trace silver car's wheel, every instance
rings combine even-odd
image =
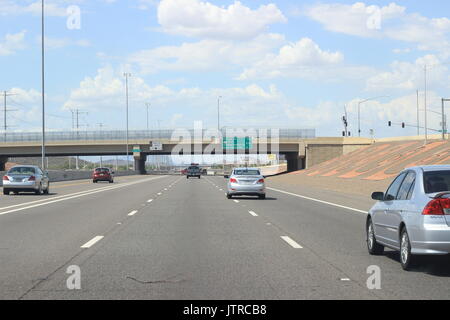
[[[384,250],[384,246],[380,245],[376,240],[375,232],[374,229],[373,224],[371,220],[370,219],[367,223],[367,245],[369,253],[369,254],[374,255],[378,255],[382,254]]]
[[[402,231],[400,239],[400,259],[401,265],[404,270],[409,270],[412,265],[412,261],[411,246],[409,236],[407,232],[406,228],[402,230]]]
[[[39,188],[39,189],[35,191],[35,194],[38,195],[42,195],[42,186],[40,183]]]

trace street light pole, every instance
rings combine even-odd
[[[151,105],[150,103],[146,103],[147,117],[147,133],[149,130],[149,109]]]
[[[425,144],[427,144],[428,136],[427,116],[427,65],[425,65],[424,68],[424,108],[425,112],[424,116],[425,126]]]
[[[132,76],[131,75],[130,73],[124,73],[124,74],[126,81],[126,155],[127,161],[126,159],[127,167],[127,172],[129,169],[129,114],[129,101],[128,82],[128,78]]]
[[[217,100],[217,128],[219,132],[220,129],[220,95]]]
[[[361,104],[375,99],[382,98],[387,98],[390,96],[377,96],[379,97],[375,97],[363,100],[358,102],[358,135],[360,138],[361,134],[360,117],[360,108]]]
[[[45,133],[45,41],[44,37],[45,33],[45,27],[44,12],[45,14],[44,0],[42,0],[41,3],[42,7],[41,25],[41,66],[42,70],[41,74],[42,78],[41,77],[42,85],[42,169],[45,173],[46,169],[46,165],[45,161],[46,153],[45,142],[46,144]]]
[[[445,135],[447,130],[447,126],[445,114],[445,109],[444,111],[445,106],[445,102],[450,102],[450,99],[448,99],[442,98],[442,139],[445,140]]]

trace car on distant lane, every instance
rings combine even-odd
[[[199,180],[201,177],[201,170],[199,166],[197,165],[192,165],[188,167],[186,175],[188,180],[191,177],[197,177]]]
[[[15,194],[19,194],[19,192],[33,192],[38,195],[45,194],[49,194],[50,186],[49,179],[47,173],[43,172],[39,167],[35,166],[24,166],[14,166],[4,175],[3,180],[3,194],[8,195],[12,192]]]
[[[234,168],[229,176],[225,174],[225,178],[229,178],[227,185],[227,198],[230,199],[234,196],[257,196],[261,199],[266,199],[266,192],[265,179],[262,175],[260,170],[256,168]]]
[[[113,183],[114,181],[114,171],[113,171],[108,168],[96,168],[93,172],[92,176],[93,182],[93,183],[97,183],[99,181],[108,181],[109,183]]]
[[[400,252],[400,261],[403,269],[408,270],[416,263],[418,255],[446,255],[450,253],[450,165],[438,165],[436,166],[421,166],[408,168],[401,172],[393,181],[385,193],[381,192],[372,193],[372,199],[379,201],[370,209],[366,223],[366,238],[368,250],[371,255],[379,255],[383,253],[385,246]]]

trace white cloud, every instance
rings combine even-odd
[[[266,31],[268,25],[281,22],[286,22],[287,20],[275,4],[262,5],[254,11],[237,0],[226,8],[217,6],[210,3],[197,0],[162,0],[158,7],[158,21],[164,31],[173,34],[205,38],[226,39],[245,39],[252,38]]]
[[[320,4],[308,7],[305,11],[305,14],[314,20],[322,24],[326,30],[362,37],[375,38],[385,38],[407,42],[416,44],[418,49],[423,50],[435,50],[444,54],[450,47],[449,37],[450,33],[450,20],[447,18],[428,18],[416,13],[408,13],[405,7],[400,6],[394,3],[382,7],[376,6],[369,6],[362,2],[358,2],[352,5],[340,4]],[[371,25],[370,21],[374,18],[378,20],[379,25]]]
[[[217,97],[222,95],[221,106],[221,116],[224,125],[274,125],[285,126],[290,121],[286,119],[286,114],[289,104],[287,100],[275,85],[270,85],[267,89],[255,84],[241,87],[201,89],[197,87],[183,88],[175,90],[163,85],[150,86],[140,77],[133,76],[129,78],[130,110],[143,110],[146,102],[150,102],[154,112],[165,112],[167,121],[177,125],[191,125],[196,120],[204,120],[207,125],[208,120],[216,119]],[[81,81],[79,87],[71,91],[69,99],[64,103],[63,110],[67,110],[75,107],[88,111],[107,111],[115,114],[124,108],[125,98],[125,84],[121,73],[114,70],[110,65],[98,70],[94,77],[87,77]],[[308,125],[306,117],[304,121],[295,120],[295,126]],[[214,120],[209,125],[215,124]],[[180,114],[174,118],[174,114]]]
[[[184,43],[179,46],[165,46],[147,50],[143,50],[133,54],[128,59],[129,63],[136,64],[142,73],[147,74],[158,72],[162,70],[191,71],[199,72],[213,70],[230,70],[230,66],[243,66],[251,64],[254,61],[263,58],[269,52],[283,44],[285,41],[284,37],[278,34],[265,34],[247,42],[236,41],[214,40],[210,39],[192,43]]]
[[[290,77],[332,81],[336,81],[344,79],[351,79],[365,77],[369,74],[374,73],[372,69],[367,67],[349,66],[344,65],[344,56],[340,51],[332,52],[323,50],[312,40],[308,38],[303,38],[297,42],[284,45],[279,50],[277,54],[269,53],[265,55],[262,59],[257,59],[239,75],[238,80],[267,79],[285,77]]]
[[[41,1],[35,1],[29,4],[23,5],[17,3],[17,1],[9,0],[0,0],[0,16],[20,15],[25,14],[41,15]],[[81,0],[76,0],[70,2],[66,0],[58,0],[48,1],[45,2],[45,14],[48,16],[64,17],[67,16],[66,8],[71,4],[82,2]]]
[[[24,42],[26,31],[24,31],[14,34],[6,34],[6,35],[2,41],[0,41],[0,56],[5,56],[14,54],[16,51],[21,50],[25,48],[25,42]]]
[[[393,89],[408,90],[415,90],[424,86],[424,67],[426,64],[429,71],[427,75],[428,85],[431,87],[447,87],[450,79],[448,65],[442,64],[442,61],[435,55],[430,54],[420,58],[418,58],[414,63],[398,61],[394,61],[391,65],[391,70],[389,71],[381,72],[371,77],[367,80],[366,89],[374,91],[377,90],[389,90]]]

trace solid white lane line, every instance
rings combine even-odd
[[[296,242],[289,237],[287,236],[281,236],[281,238],[291,246],[296,249],[302,249],[303,247],[301,246]]]
[[[129,216],[133,216],[139,211],[135,210],[131,212],[127,215]]]
[[[146,202],[149,203],[150,203],[154,200],[152,199],[150,199]]]
[[[305,196],[300,195],[282,190],[267,187],[267,189],[278,192],[293,196],[312,201],[332,206],[337,207],[348,210],[360,213],[367,214],[368,212],[354,208],[337,204],[326,201]]]
[[[89,248],[91,247],[96,243],[104,238],[104,236],[97,236],[95,237],[80,247],[83,248]]]
[[[91,190],[87,192],[79,192],[72,194],[67,195],[56,198],[50,198],[49,201],[32,205],[28,205],[29,203],[22,204],[22,206],[26,206],[20,208],[2,212],[0,212],[0,215],[4,215],[10,213],[21,211],[50,204],[81,197],[98,193],[102,192],[116,189],[121,188],[139,183],[146,182],[158,179],[161,177],[156,178],[147,179],[136,182],[115,186],[98,189]]]
[[[258,214],[254,213],[256,212],[250,211],[249,212],[250,214],[255,217],[258,217]]]

